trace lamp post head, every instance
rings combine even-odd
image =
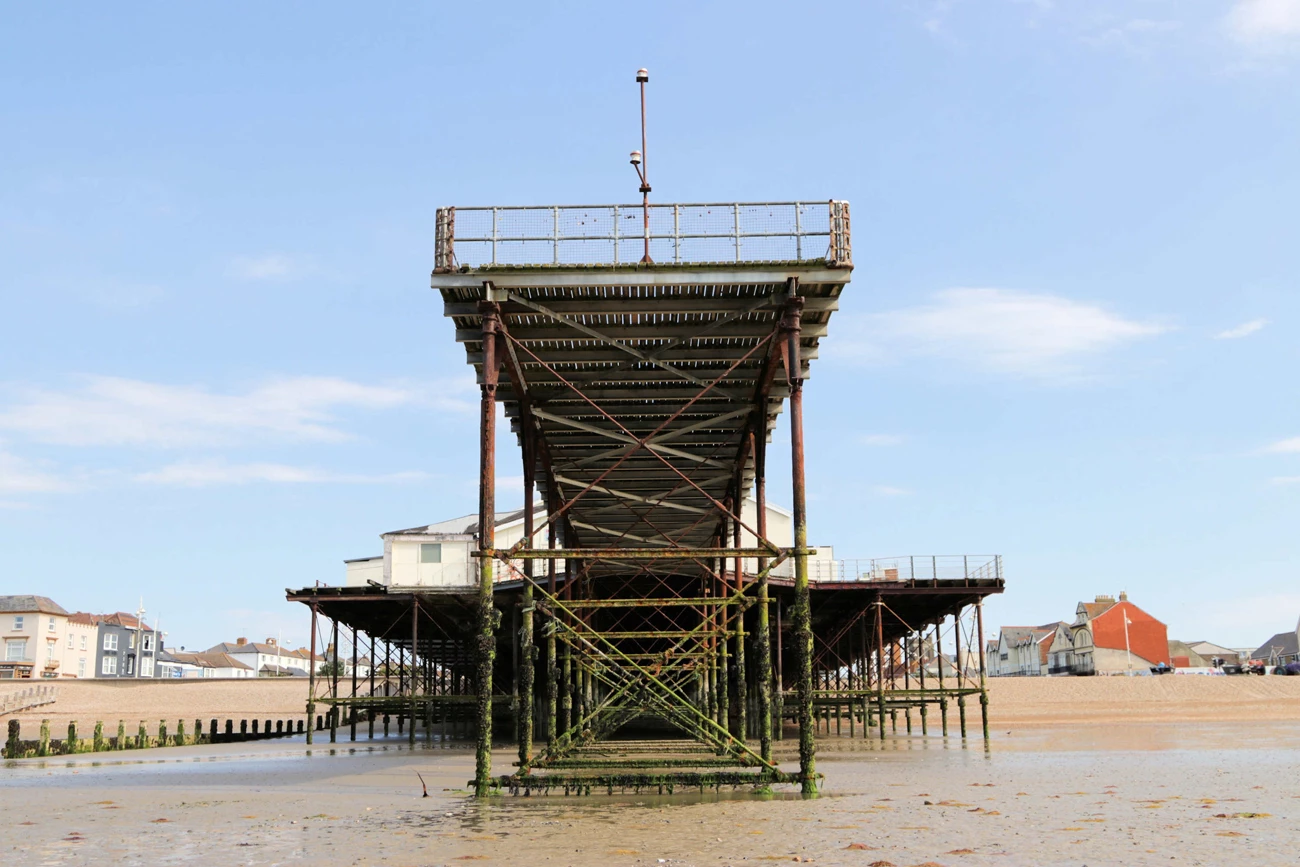
[[[636,76],[636,81],[643,83],[648,82],[648,71],[646,68],[642,68],[637,71]]]
[[[638,150],[633,150],[630,155],[630,163],[635,166],[639,166],[642,161],[642,153]]]

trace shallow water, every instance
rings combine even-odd
[[[477,803],[464,792],[474,759],[469,745],[408,747],[405,738],[326,745],[277,741],[8,762],[0,773],[0,848],[7,864],[458,864],[468,860],[517,864],[721,864],[806,858],[821,864],[971,865],[1066,864],[1275,864],[1300,841],[1290,829],[1300,811],[1300,728],[1300,723],[1056,726],[996,732],[987,752],[981,742],[906,735],[820,741],[818,761],[827,797],[807,801],[790,792],[760,798],[742,793],[680,793],[672,796],[500,797]],[[502,746],[493,757],[498,772],[509,768],[512,750]],[[793,741],[779,742],[780,755],[793,757]],[[417,772],[426,779],[431,797],[422,798]]]

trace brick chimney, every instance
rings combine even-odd
[[[1126,591],[1122,591],[1119,595],[1119,602],[1128,602],[1128,595]]]
[[[238,637],[235,642],[237,646],[242,646],[247,644],[248,642],[246,637]]]
[[[276,646],[276,639],[272,637],[268,637],[265,643],[271,646]]]

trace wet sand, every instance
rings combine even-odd
[[[1300,723],[1164,723],[1052,726],[997,732],[987,753],[980,742],[890,735],[885,742],[826,738],[818,751],[826,796],[813,800],[717,795],[498,798],[487,804],[468,799],[463,787],[472,773],[472,749],[421,746],[412,752],[399,740],[307,748],[300,742],[286,741],[10,762],[0,772],[0,859],[15,865],[170,864],[456,865],[462,863],[576,865],[728,865],[755,862],[884,865],[1274,865],[1294,862],[1300,812]],[[508,769],[512,751],[502,747],[493,756],[496,769]],[[429,784],[430,798],[421,798],[417,770]]]

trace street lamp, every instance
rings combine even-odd
[[[648,180],[646,161],[646,107],[645,86],[648,81],[648,69],[642,68],[636,72],[636,80],[640,85],[642,146],[640,151],[632,151],[630,161],[636,171],[640,181],[639,191],[643,194],[643,223],[644,253],[641,263],[653,263],[650,253],[650,233],[648,209],[648,195],[651,190]]]

